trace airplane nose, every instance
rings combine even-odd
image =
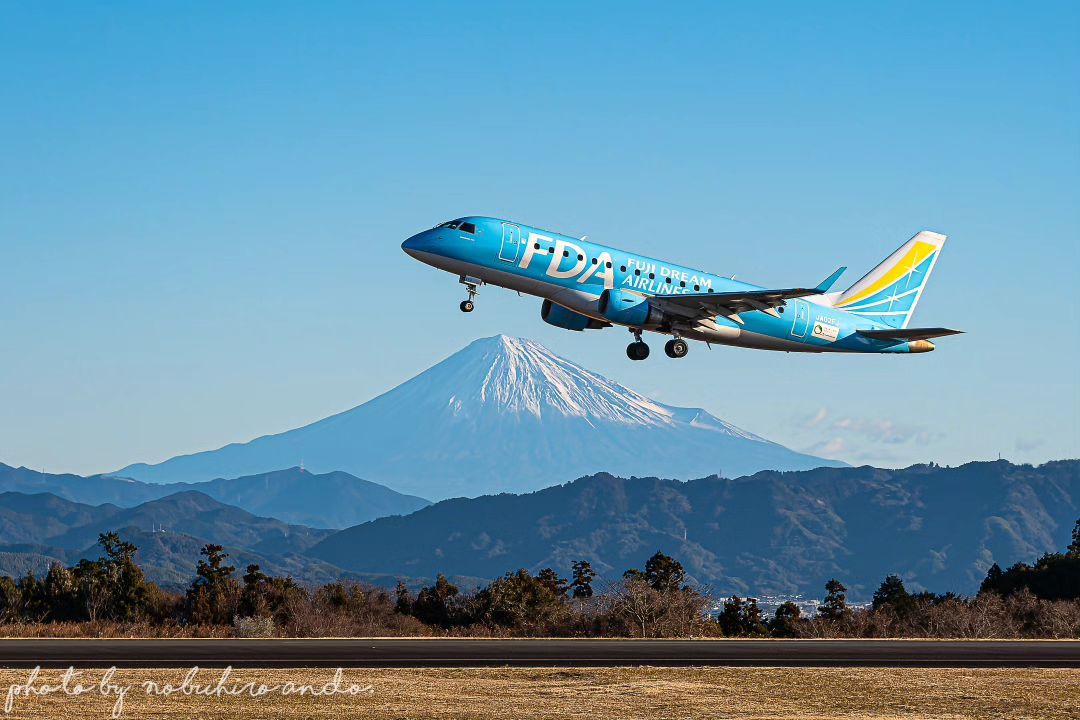
[[[416,258],[421,242],[421,237],[423,233],[408,237],[401,245],[402,250],[411,256]]]

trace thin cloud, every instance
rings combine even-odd
[[[1015,443],[1015,449],[1020,452],[1029,452],[1034,450],[1043,445],[1043,438],[1018,438]]]
[[[894,465],[903,462],[903,457],[887,448],[877,447],[865,448],[848,454],[845,459],[854,464],[865,464],[877,466],[883,466]]]
[[[827,408],[821,407],[816,411],[809,414],[799,414],[793,418],[793,426],[804,429],[813,429],[823,424],[827,419],[829,415]]]
[[[927,445],[936,438],[935,434],[925,427],[897,423],[889,419],[883,418],[861,418],[845,417],[834,420],[829,427],[835,431],[856,436],[877,444],[896,445],[912,442],[921,445]]]
[[[801,451],[806,454],[834,459],[840,459],[837,456],[848,451],[848,443],[843,437],[834,437],[833,438],[816,443]]]

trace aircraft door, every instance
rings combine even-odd
[[[794,317],[793,326],[791,331],[791,335],[798,338],[802,338],[806,335],[808,324],[808,305],[806,301],[802,300],[795,300],[796,311]]]
[[[517,261],[521,246],[520,230],[519,226],[505,223],[502,226],[503,231],[502,240],[498,259],[512,263]]]

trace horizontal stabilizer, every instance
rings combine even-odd
[[[909,329],[869,330],[857,330],[857,334],[873,339],[884,340],[891,340],[901,342],[923,340],[958,334],[962,334],[963,331],[941,328],[911,328]]]
[[[843,274],[847,270],[846,266],[839,268],[823,281],[815,288],[819,294],[823,294],[827,292]]]

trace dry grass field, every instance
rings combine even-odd
[[[645,718],[753,718],[757,719],[892,718],[988,719],[996,718],[1052,720],[1080,717],[1080,671],[986,669],[640,668],[568,669],[345,669],[342,687],[354,683],[371,689],[356,695],[321,696],[204,697],[179,693],[166,697],[148,697],[141,683],[147,680],[180,685],[187,669],[130,669],[118,671],[111,683],[129,687],[120,716],[130,718],[351,718]],[[93,691],[77,697],[56,694],[14,697],[9,718],[109,718],[116,706],[115,692],[106,698]],[[271,685],[291,682],[319,686],[331,680],[334,670],[324,669],[235,670],[225,684],[262,683]],[[7,696],[11,685],[25,683],[29,670],[0,670],[0,691]],[[202,669],[194,682],[217,685],[220,670]],[[85,684],[101,682],[104,670],[84,670],[77,679]],[[43,671],[35,686],[58,683],[61,671]]]

